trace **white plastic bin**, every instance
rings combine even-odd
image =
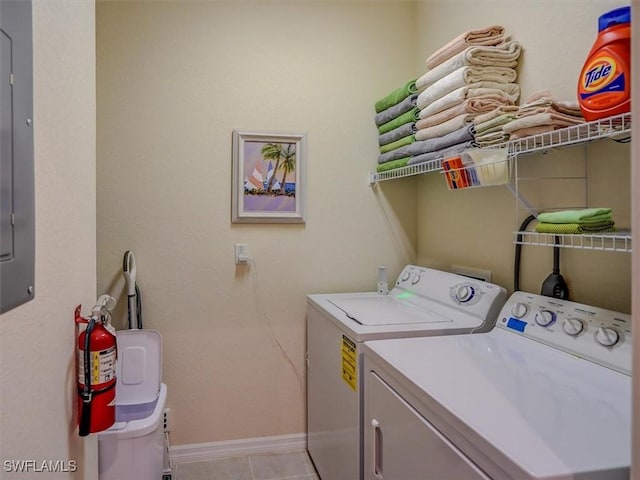
[[[163,476],[165,448],[163,423],[167,394],[167,386],[161,382],[161,371],[162,357],[160,333],[153,330],[123,330],[117,332],[118,352],[116,395],[116,423],[109,429],[98,434],[99,462],[99,480],[161,480]]]

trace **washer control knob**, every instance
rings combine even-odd
[[[411,282],[412,285],[416,285],[421,279],[421,277],[419,273],[416,273],[413,277],[412,281]]]
[[[536,313],[535,317],[535,321],[539,326],[547,327],[553,324],[556,320],[556,313],[550,310],[541,309]]]
[[[406,281],[410,278],[411,274],[411,271],[405,271],[401,278],[401,281]]]
[[[515,304],[514,304],[511,310],[511,312],[512,316],[519,319],[525,317],[527,314],[529,309],[527,304],[526,304],[519,302]]]
[[[618,332],[614,329],[610,327],[599,327],[596,333],[596,341],[603,346],[610,347],[614,345],[619,342],[620,336]]]
[[[563,331],[567,334],[571,336],[576,336],[580,334],[584,329],[584,322],[577,318],[568,318],[564,320],[562,325]]]
[[[473,285],[467,284],[462,284],[455,287],[455,291],[454,296],[455,301],[459,303],[466,303],[470,301],[474,298],[475,294],[475,289]]]

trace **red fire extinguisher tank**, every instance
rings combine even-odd
[[[111,427],[115,422],[116,367],[117,351],[116,336],[99,320],[91,322],[81,318],[77,309],[76,318],[76,323],[88,323],[87,329],[83,330],[78,337],[77,348],[78,382],[78,421],[81,436],[102,431]],[[88,390],[85,380],[85,350],[87,331],[91,328],[89,339],[89,381]]]

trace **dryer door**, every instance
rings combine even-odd
[[[490,480],[487,476],[478,468],[374,372],[369,371],[365,379],[365,427],[364,480],[397,479],[446,479],[467,480]]]

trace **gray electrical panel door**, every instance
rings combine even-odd
[[[34,203],[33,93],[32,38],[32,6],[30,0],[0,0],[0,314],[33,298],[34,294],[35,242]]]

